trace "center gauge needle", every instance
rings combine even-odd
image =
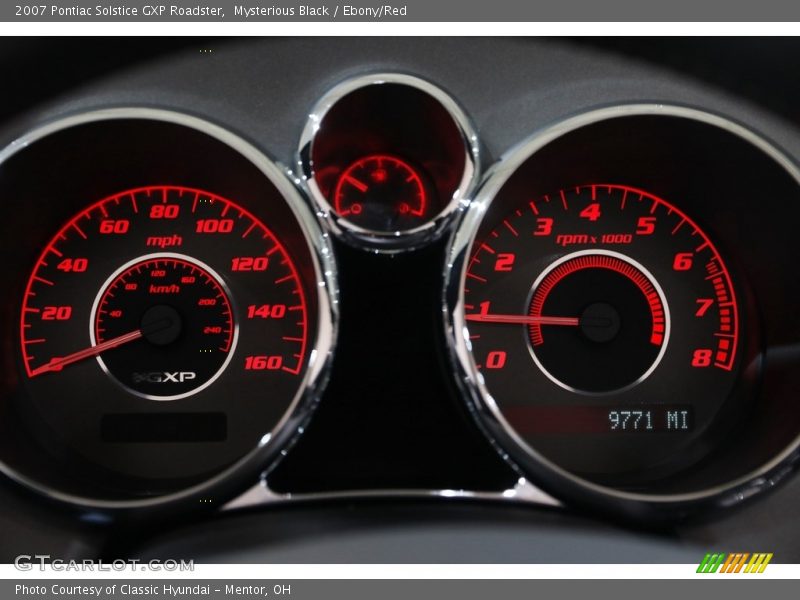
[[[552,317],[540,316],[518,315],[484,314],[470,314],[465,316],[466,320],[478,322],[506,324],[535,325],[580,326],[580,319],[576,317]]]

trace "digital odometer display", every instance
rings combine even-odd
[[[474,243],[464,282],[464,309],[473,359],[498,414],[525,443],[568,469],[591,477],[630,472],[667,462],[698,433],[707,428],[730,393],[737,378],[741,326],[736,293],[728,267],[710,238],[692,219],[673,204],[646,191],[622,185],[594,184],[559,190],[512,205],[488,219]]]
[[[694,430],[693,409],[692,405],[657,405],[587,406],[531,406],[507,410],[507,416],[512,421],[526,426],[519,432],[527,435],[534,434],[596,433],[642,434],[663,432],[686,433]]]

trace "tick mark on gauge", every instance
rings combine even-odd
[[[77,224],[78,223],[73,223],[72,226],[80,236],[84,239],[88,239],[86,235]]]
[[[686,219],[681,219],[681,220],[672,231],[671,234],[674,236],[686,221]]]
[[[252,230],[256,227],[256,223],[254,221],[249,228],[243,233],[242,238],[243,239],[247,237]]]

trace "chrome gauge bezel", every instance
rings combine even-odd
[[[661,116],[693,120],[720,128],[742,139],[770,157],[800,185],[800,169],[784,152],[750,129],[723,116],[687,106],[649,103],[637,103],[603,107],[568,117],[535,133],[507,153],[488,170],[473,200],[455,225],[450,239],[444,274],[443,319],[448,354],[458,385],[475,420],[497,450],[520,475],[558,499],[610,514],[636,518],[675,519],[707,509],[733,506],[771,489],[795,470],[800,462],[800,434],[777,455],[758,468],[727,483],[683,494],[656,494],[628,492],[594,483],[569,472],[540,454],[519,436],[505,419],[486,385],[473,359],[465,315],[464,289],[471,249],[483,219],[495,197],[521,165],[550,143],[571,132],[602,121],[630,116]]]
[[[320,218],[326,221],[333,234],[351,246],[379,253],[394,253],[411,250],[424,246],[436,240],[447,230],[459,211],[466,206],[480,180],[480,145],[477,134],[466,113],[452,97],[435,85],[416,76],[400,73],[381,72],[359,76],[343,81],[328,91],[311,110],[300,138],[296,158],[296,167]],[[464,170],[458,187],[442,210],[427,222],[412,229],[397,231],[379,231],[362,227],[338,215],[318,186],[311,157],[315,138],[326,115],[342,98],[364,87],[385,84],[397,84],[415,88],[434,98],[447,112],[459,131],[464,148]]]
[[[255,448],[219,473],[199,484],[169,494],[135,499],[107,500],[63,492],[19,472],[0,459],[0,473],[37,495],[101,519],[134,512],[139,516],[153,512],[167,512],[191,507],[217,508],[258,480],[264,472],[275,465],[302,432],[316,406],[327,381],[336,343],[339,316],[336,265],[328,234],[323,231],[299,189],[294,184],[289,170],[268,158],[264,152],[232,131],[202,118],[173,110],[131,106],[120,108],[91,110],[56,119],[30,130],[0,151],[0,167],[11,157],[33,144],[53,134],[82,125],[121,120],[139,120],[160,122],[181,126],[204,134],[225,145],[248,161],[268,179],[288,205],[302,232],[314,269],[314,290],[317,296],[317,328],[305,366],[303,378],[289,407],[277,424],[263,435]]]

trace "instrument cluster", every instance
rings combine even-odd
[[[341,78],[313,106],[286,168],[246,136],[184,111],[136,106],[84,111],[37,124],[0,152],[0,205],[5,214],[0,253],[8,266],[0,326],[4,346],[0,392],[0,471],[24,488],[74,508],[109,513],[224,505],[252,485],[283,497],[352,493],[430,493],[508,499],[522,486],[535,486],[560,502],[633,518],[675,518],[733,504],[769,488],[794,469],[800,445],[796,344],[800,338],[794,226],[800,219],[800,174],[793,158],[745,123],[695,107],[665,103],[617,103],[563,116],[538,129],[520,128],[516,146],[490,161],[467,105],[425,77],[387,71]]]

